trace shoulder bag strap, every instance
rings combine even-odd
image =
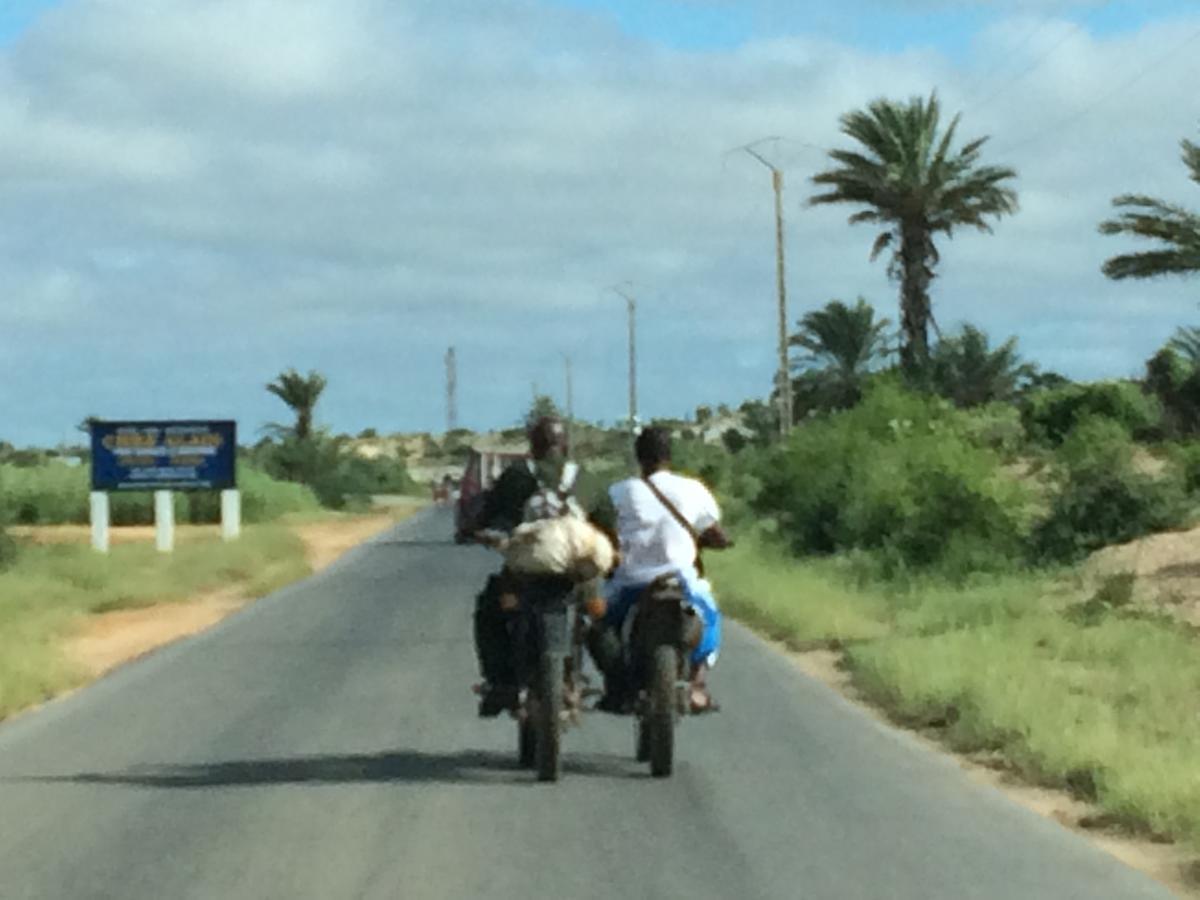
[[[700,544],[700,537],[695,528],[691,523],[654,483],[649,476],[643,476],[642,480],[662,505],[671,515],[687,532],[691,538],[695,547],[695,566],[699,575],[704,576],[704,570]]]

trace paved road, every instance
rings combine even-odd
[[[1167,892],[1057,826],[1029,813],[851,707],[740,629],[731,630],[717,683],[725,712],[683,725],[675,778],[657,782],[632,760],[631,723],[596,714],[568,738],[564,782],[544,786],[513,766],[515,730],[510,721],[477,721],[471,695],[470,594],[494,562],[485,550],[452,546],[446,513],[434,512],[405,524],[316,577],[256,605],[211,631],[122,669],[90,689],[0,727],[0,897],[183,900],[190,898],[405,898],[739,898],[894,898],[900,900],[987,898],[1163,898]]]

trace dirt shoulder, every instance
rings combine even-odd
[[[75,632],[65,642],[63,650],[69,662],[93,678],[175,641],[204,631],[254,601],[241,587],[234,586],[203,594],[182,602],[161,603],[137,609],[119,610],[86,617]],[[289,525],[303,543],[308,567],[313,574],[329,566],[352,548],[395,525],[399,520],[421,508],[415,504],[399,513],[391,512],[321,519]],[[87,527],[66,526],[61,528],[27,529],[26,538],[45,543],[78,540],[81,533],[86,541]],[[113,542],[153,541],[153,528],[113,529]],[[199,534],[216,533],[215,526],[188,526],[189,531]]]

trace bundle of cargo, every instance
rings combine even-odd
[[[568,515],[528,522],[517,527],[506,543],[504,551],[509,570],[528,575],[564,575],[581,582],[608,574],[614,567],[616,560],[615,550],[608,536],[584,519]]]

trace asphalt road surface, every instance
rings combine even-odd
[[[724,711],[681,726],[674,778],[656,781],[633,758],[632,724],[596,713],[566,737],[563,781],[545,785],[515,766],[515,727],[510,719],[479,721],[469,687],[476,676],[469,626],[473,593],[496,561],[486,550],[451,545],[448,515],[431,511],[354,551],[329,570],[251,607],[216,628],[119,670],[92,687],[0,727],[0,897],[147,900],[302,898],[557,898],[737,898],[890,898],[912,900],[984,898],[1163,898],[1170,893],[1060,827],[1025,810],[847,704],[745,631],[733,626],[713,682]]]

